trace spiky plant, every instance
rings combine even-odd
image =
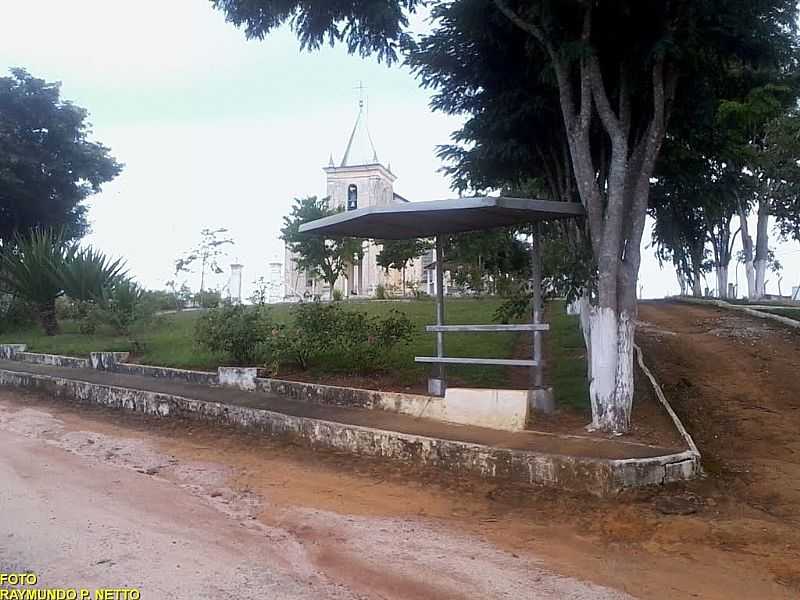
[[[31,231],[28,236],[15,236],[14,244],[4,247],[0,256],[0,286],[3,290],[29,302],[47,335],[55,335],[60,331],[56,317],[55,301],[64,291],[58,274],[62,270],[67,249],[62,233],[47,229]]]
[[[67,252],[62,267],[57,274],[65,294],[71,299],[77,302],[103,304],[107,301],[111,289],[117,280],[126,277],[125,264],[122,258],[113,260],[101,252],[91,247],[82,248],[72,247]]]

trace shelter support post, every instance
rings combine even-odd
[[[555,407],[552,389],[544,387],[543,374],[543,364],[542,331],[534,327],[542,324],[543,320],[542,268],[541,245],[541,226],[539,222],[532,224],[531,253],[531,271],[530,284],[532,295],[532,322],[534,326],[532,337],[532,357],[534,364],[530,368],[529,405],[535,410],[548,414],[554,412]]]
[[[444,325],[444,271],[443,267],[444,259],[442,235],[437,234],[435,240],[435,267],[436,289],[436,325],[440,326]],[[428,382],[428,393],[437,396],[444,396],[446,391],[446,375],[444,363],[436,363],[433,368],[433,372]],[[444,331],[436,331],[436,354],[437,358],[444,358]]]

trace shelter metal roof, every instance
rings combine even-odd
[[[474,197],[368,207],[340,213],[301,225],[300,232],[318,236],[338,237],[343,236],[383,239],[405,239],[430,237],[440,234],[492,229],[498,227],[517,225],[539,221],[584,216],[584,209],[580,204],[532,199],[501,197]]]

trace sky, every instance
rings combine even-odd
[[[3,0],[0,10],[0,74],[19,66],[48,81],[62,81],[62,96],[89,110],[93,139],[102,142],[125,167],[121,175],[88,202],[92,232],[85,241],[127,261],[129,272],[148,288],[161,289],[173,276],[173,261],[197,244],[202,228],[227,228],[234,241],[222,263],[244,263],[243,289],[246,298],[256,278],[268,275],[268,262],[284,257],[278,230],[295,197],[326,194],[324,168],[331,157],[340,161],[357,114],[360,82],[366,89],[369,128],[379,157],[398,177],[394,190],[414,202],[455,196],[434,152],[460,125],[461,119],[429,110],[430,90],[423,90],[408,69],[350,55],[341,47],[302,52],[295,37],[284,27],[261,41],[249,41],[205,0],[141,0],[123,3],[104,0]],[[678,292],[673,270],[660,271],[651,249],[644,249],[640,281],[644,297],[657,297]],[[800,245],[795,243],[776,246],[777,257],[785,264],[783,291],[800,282]],[[225,286],[227,274],[211,278],[211,286]],[[199,287],[199,272],[188,276],[190,286]],[[777,291],[773,275],[767,291]],[[736,281],[733,262],[729,281]]]

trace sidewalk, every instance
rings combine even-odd
[[[286,415],[418,436],[512,450],[595,459],[613,459],[648,458],[680,452],[682,448],[663,448],[618,440],[561,436],[531,431],[511,432],[478,427],[444,423],[385,411],[322,405],[288,399],[276,394],[241,391],[229,388],[215,387],[91,369],[68,368],[14,361],[0,360],[0,370],[56,377],[71,380],[184,397],[190,399],[269,411]]]

